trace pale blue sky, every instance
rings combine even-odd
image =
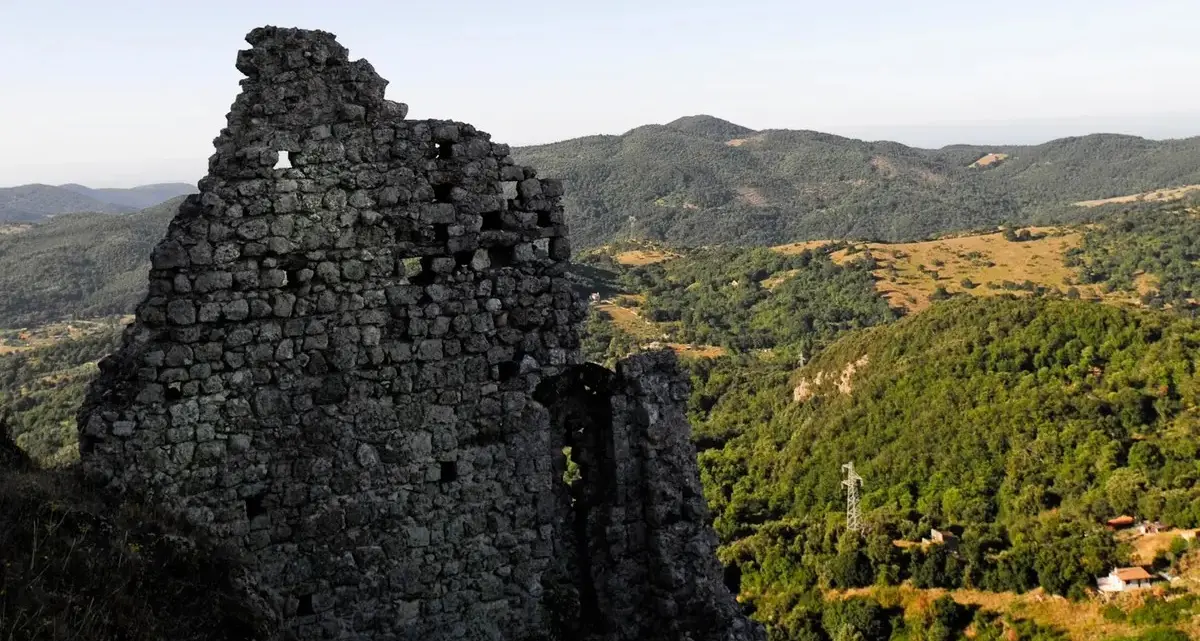
[[[390,83],[387,97],[410,104],[410,116],[462,119],[513,145],[538,143],[597,133],[619,134],[633,127],[705,112],[754,128],[809,129],[934,147],[955,142],[1022,143],[1101,130],[1165,138],[1200,134],[1200,0],[907,0],[741,0],[607,0],[603,2],[470,0],[430,2],[371,0],[0,0],[1,186],[32,182],[123,186],[156,181],[197,181],[238,87],[234,59],[247,31],[262,24],[323,29],[335,33],[355,58],[366,57]]]

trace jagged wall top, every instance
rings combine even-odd
[[[246,39],[253,47],[238,53],[236,67],[247,77],[241,81],[242,92],[238,95],[228,116],[228,125],[215,142],[217,152],[210,160],[210,173],[235,177],[270,176],[280,150],[300,151],[302,137],[308,128],[318,124],[365,122],[372,123],[380,119],[404,119],[408,110],[406,105],[386,100],[384,96],[388,81],[379,76],[367,60],[350,61],[348,50],[337,42],[334,35],[324,31],[259,27],[250,32]]]

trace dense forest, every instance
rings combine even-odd
[[[1071,202],[1131,194],[1164,187],[1200,183],[1200,139],[1153,141],[1131,136],[1104,134],[1059,139],[1035,146],[952,146],[936,150],[919,149],[892,142],[868,142],[810,131],[770,130],[757,132],[710,116],[695,116],[660,125],[644,125],[621,135],[594,136],[514,150],[517,160],[537,167],[542,175],[565,178],[567,213],[576,245],[593,246],[618,238],[638,237],[686,245],[721,243],[760,245],[821,238],[897,241],[921,239],[944,232],[991,228],[1003,223],[1019,224],[1082,221],[1097,215],[1096,210],[1070,206]],[[1003,162],[983,169],[969,165],[991,151],[1009,155]]]

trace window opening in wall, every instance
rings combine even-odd
[[[563,447],[562,451],[565,461],[565,468],[562,477],[562,482],[570,488],[576,481],[582,480],[582,475],[578,464],[572,457],[572,449],[569,445]],[[571,502],[574,503],[574,497]]]
[[[455,262],[459,266],[464,266],[469,265],[472,261],[475,253],[471,251],[462,251],[454,253]]]
[[[503,228],[502,213],[498,211],[493,212],[484,212],[482,215],[482,225],[481,229],[485,231],[494,230],[500,230]]]
[[[551,213],[543,211],[538,213],[538,226],[543,227],[548,227],[553,225],[553,222],[551,220]]]
[[[282,169],[291,168],[292,166],[290,159],[290,153],[285,150],[278,151],[278,159],[273,169]]]
[[[432,262],[434,257],[430,256],[420,257],[420,270],[416,273],[408,277],[409,282],[415,285],[427,285],[432,284],[435,280],[436,273],[432,267]]]
[[[519,374],[520,367],[517,361],[506,361],[498,364],[498,368],[499,380],[502,382],[507,381],[515,377]]]
[[[440,478],[441,482],[451,482],[457,480],[458,476],[457,461],[443,461],[440,465]]]
[[[454,186],[450,184],[433,185],[435,201],[442,203],[451,203],[451,193]]]
[[[247,520],[251,520],[266,513],[264,505],[265,494],[259,494],[251,496],[245,498]]]
[[[298,616],[309,616],[315,614],[315,611],[313,607],[313,598],[312,593],[298,596],[299,603],[296,614]]]
[[[436,242],[440,243],[444,243],[448,241],[450,237],[449,228],[450,224],[433,224]]]
[[[438,158],[443,159],[449,159],[453,157],[453,150],[452,143],[446,142],[440,142],[436,144]]]
[[[511,265],[513,261],[513,249],[510,247],[494,247],[488,249],[489,261],[492,267],[507,267]]]
[[[170,383],[165,390],[165,398],[169,401],[179,400],[183,396],[180,383]]]

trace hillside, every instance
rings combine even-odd
[[[1086,219],[1091,213],[1070,203],[1200,183],[1200,138],[1154,141],[1128,136],[1104,134],[1060,139],[1035,146],[951,146],[936,150],[914,148],[893,142],[869,142],[810,131],[773,130],[755,131],[708,116],[693,116],[662,125],[644,125],[621,135],[599,135],[513,150],[518,161],[538,167],[541,174],[567,179],[566,206],[577,246],[589,247],[620,238],[650,238],[676,244],[730,243],[760,245],[822,238],[911,241],[950,231],[990,228],[1002,223],[1057,223]],[[984,167],[971,166],[987,156],[1004,159]]]
[[[707,448],[700,457],[707,496],[727,560],[741,564],[743,595],[770,616],[786,617],[808,591],[906,582],[914,587],[1019,592],[1035,589],[1080,597],[1114,564],[1129,563],[1129,553],[1103,527],[1103,521],[1123,512],[1188,528],[1200,524],[1200,490],[1194,482],[1199,430],[1195,400],[1200,384],[1192,359],[1200,345],[1200,324],[1165,313],[1075,301],[964,298],[937,304],[921,314],[844,336],[799,370],[779,366],[715,364],[698,371],[692,405],[697,434]],[[852,460],[864,480],[862,493],[867,532],[861,540],[845,532],[842,464]],[[913,544],[934,528],[951,528],[962,540],[957,554]]]
[[[34,184],[0,189],[0,222],[37,222],[60,214],[86,212],[103,213],[118,213],[129,212],[153,206],[173,198],[195,192],[195,186],[181,183],[168,183],[141,186],[128,189],[94,189],[75,184],[57,186]]]
[[[195,185],[186,183],[161,183],[138,186],[124,189],[114,188],[90,188],[82,185],[72,184],[60,185],[62,187],[101,201],[134,209],[142,209],[159,204],[176,197],[198,192]]]
[[[180,202],[181,197],[141,211],[127,215],[75,214],[56,216],[48,222],[11,234],[0,234],[0,290],[6,294],[0,298],[0,327],[31,326],[66,318],[83,318],[126,313],[144,296],[151,249],[163,235]]]
[[[34,331],[0,330],[0,420],[7,420],[15,441],[40,466],[47,467],[68,464],[79,459],[75,419],[86,385],[97,372],[96,362],[116,347],[123,323],[119,318],[108,318],[46,326]]]

